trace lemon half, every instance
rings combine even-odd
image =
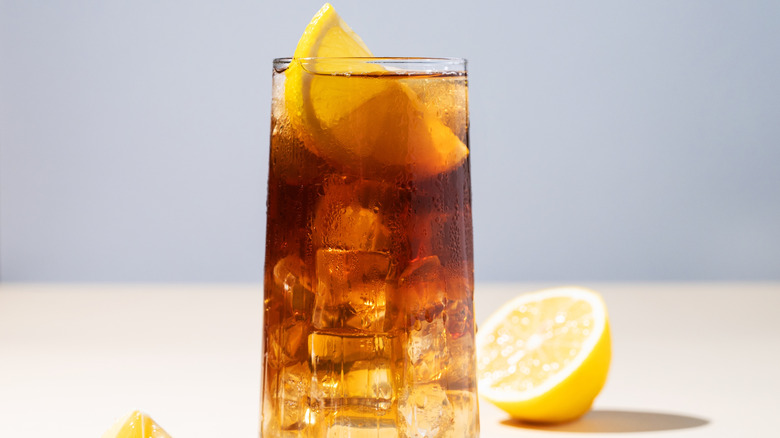
[[[508,413],[514,418],[530,422],[554,423],[574,420],[587,412],[606,381],[611,357],[610,333],[606,306],[598,293],[578,286],[545,290],[520,296],[504,305],[479,328],[476,339],[478,355],[478,379],[480,395]]]

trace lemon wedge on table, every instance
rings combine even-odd
[[[317,13],[306,28],[295,50],[292,62],[285,73],[285,98],[287,111],[294,127],[301,135],[307,148],[334,166],[367,172],[382,172],[403,169],[423,176],[436,174],[452,169],[464,161],[469,152],[465,142],[440,120],[400,78],[376,63],[356,58],[373,56],[359,36],[344,22],[331,5],[326,3]]]
[[[171,438],[169,434],[164,431],[151,417],[141,412],[136,410],[125,416],[119,420],[107,431],[102,436],[102,438]]]
[[[611,355],[610,332],[606,307],[601,297],[594,291],[577,287],[565,287],[545,290],[522,295],[504,305],[479,327],[476,339],[478,362],[479,394],[518,420],[541,423],[554,423],[574,420],[587,412],[606,381]]]

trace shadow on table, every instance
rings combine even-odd
[[[541,430],[580,433],[616,433],[662,431],[693,428],[707,425],[709,420],[697,417],[668,413],[620,410],[603,410],[598,409],[590,411],[586,416],[574,422],[556,425],[550,425],[527,423],[512,419],[508,419],[500,422],[504,425],[523,428]]]

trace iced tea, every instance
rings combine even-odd
[[[262,435],[267,437],[477,437],[478,423],[474,339],[471,201],[468,144],[467,80],[464,60],[383,59],[348,61],[313,60],[293,71],[289,58],[274,61],[271,147],[268,192],[265,273]],[[284,87],[293,73],[304,88],[301,92]],[[289,100],[301,99],[299,106]]]

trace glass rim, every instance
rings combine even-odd
[[[345,56],[347,57],[311,57],[297,58],[303,60],[361,60],[368,61],[373,60],[377,61],[398,62],[421,63],[440,63],[449,64],[466,63],[467,59],[459,57],[387,57],[383,56],[355,57]],[[274,63],[281,62],[291,62],[294,57],[278,57],[273,60]]]
[[[358,62],[368,64],[389,65],[415,67],[416,66],[425,66],[425,71],[441,72],[452,71],[461,71],[465,72],[467,68],[468,59],[457,57],[372,57],[307,57],[301,58],[285,57],[275,58],[273,62],[274,68],[283,68],[289,66],[294,59],[306,62],[314,61],[320,63],[337,63],[345,61]]]

